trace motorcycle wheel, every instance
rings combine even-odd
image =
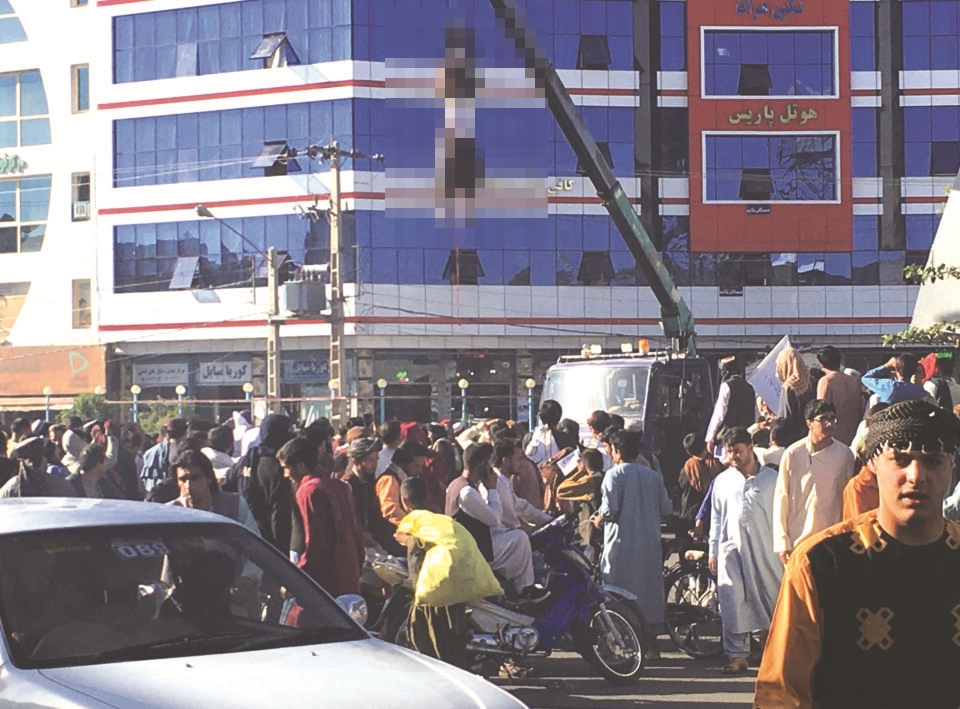
[[[576,639],[578,651],[608,682],[617,685],[628,685],[637,681],[644,668],[645,654],[641,639],[641,624],[634,612],[624,603],[610,599],[605,605],[608,616],[610,620],[625,644],[624,648],[614,647],[612,637],[606,631],[600,608],[594,607],[588,626],[579,633]]]
[[[722,654],[722,630],[715,582],[708,569],[699,568],[690,570],[678,569],[666,580],[667,592],[666,623],[669,635],[680,650],[694,658],[701,659],[716,658]]]

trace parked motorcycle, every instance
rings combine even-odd
[[[467,651],[478,663],[490,659],[518,662],[530,657],[544,657],[568,642],[610,683],[624,685],[635,682],[643,671],[645,655],[643,643],[645,624],[635,596],[626,590],[598,584],[595,580],[595,568],[573,542],[577,519],[564,515],[531,534],[532,549],[543,557],[538,567],[538,580],[550,593],[540,602],[504,599],[483,599],[467,604],[467,616],[472,632],[467,641]],[[378,624],[381,638],[402,645],[407,644],[407,620],[414,593],[398,559],[374,561],[372,567],[383,580],[399,580]]]

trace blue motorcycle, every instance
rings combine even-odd
[[[645,655],[643,640],[649,636],[635,596],[626,590],[599,584],[596,568],[573,542],[577,519],[568,516],[558,518],[531,534],[530,541],[535,555],[538,581],[549,592],[544,599],[536,602],[500,597],[467,603],[468,620],[473,632],[467,641],[467,652],[477,664],[488,660],[518,663],[529,657],[547,657],[556,649],[571,647],[580,654],[609,682],[622,686],[635,682],[643,671]],[[381,621],[376,624],[381,638],[402,645],[406,644],[406,625],[412,594],[408,584],[398,583],[384,610]],[[375,571],[396,582],[399,565],[373,563]]]

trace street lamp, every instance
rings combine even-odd
[[[269,298],[267,319],[268,329],[266,353],[267,365],[267,382],[266,393],[268,408],[276,413],[280,412],[282,405],[280,398],[280,328],[281,322],[279,304],[279,275],[280,261],[277,249],[271,246],[265,252],[257,245],[228,223],[217,217],[204,205],[196,205],[196,213],[201,217],[214,219],[234,233],[245,243],[266,259],[268,283],[268,294]]]
[[[461,391],[461,423],[465,426],[467,422],[467,404],[466,393],[469,386],[469,380],[462,378],[458,381],[458,385]]]
[[[245,382],[242,386],[242,390],[244,391],[246,399],[250,408],[251,420],[252,422],[254,413],[253,410],[253,403],[252,399],[254,388],[253,384],[250,382]]]
[[[181,417],[183,416],[183,398],[186,392],[186,388],[183,384],[178,384],[175,389],[178,399],[178,416]]]
[[[524,384],[527,389],[528,395],[528,430],[533,432],[534,424],[533,393],[533,391],[537,383],[533,378],[529,378],[525,380]]]
[[[377,386],[379,390],[380,418],[380,423],[385,422],[385,391],[388,384],[387,380],[381,377],[377,382]]]
[[[45,422],[49,423],[51,420],[51,397],[53,393],[53,387],[47,386],[43,388],[42,392],[45,398]]]
[[[139,396],[142,390],[140,386],[135,384],[130,387],[130,391],[133,397],[133,423],[139,423]]]

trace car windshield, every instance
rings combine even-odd
[[[75,528],[0,536],[0,621],[13,662],[19,667],[29,669],[218,653],[358,639],[367,637],[330,598],[258,537],[241,527],[229,524],[176,524]]]
[[[603,362],[599,361],[577,366],[559,367],[549,370],[543,389],[543,399],[552,399],[561,403],[564,418],[570,418],[583,425],[593,411],[600,410],[619,414],[628,420],[642,418],[650,367]]]

